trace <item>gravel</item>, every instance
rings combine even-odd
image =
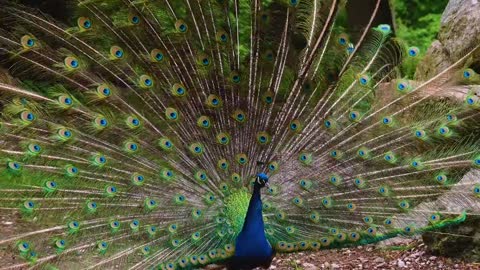
[[[424,244],[420,239],[397,239],[385,245],[374,245],[346,248],[338,250],[322,250],[315,252],[305,252],[277,255],[269,269],[280,270],[320,270],[327,269],[331,270],[336,269],[357,269],[361,270],[370,269],[411,269],[415,270],[420,269],[430,270],[465,269],[480,269],[480,263],[468,263],[457,259],[434,256],[428,253]]]

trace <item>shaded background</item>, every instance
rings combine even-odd
[[[392,25],[396,35],[410,44],[414,44],[422,50],[425,51],[437,34],[440,23],[440,17],[449,0],[381,0],[381,5],[373,23],[374,26],[383,23]],[[350,33],[354,35],[362,30],[366,25],[370,19],[370,15],[375,7],[376,0],[349,0],[346,9],[347,27]],[[59,20],[68,23],[74,17],[73,12],[74,7],[65,0],[19,0],[20,3],[32,7],[37,8]]]

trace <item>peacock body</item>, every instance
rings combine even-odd
[[[480,166],[479,140],[475,130],[479,116],[480,76],[468,66],[479,56],[477,47],[467,51],[461,59],[427,81],[415,82],[401,74],[415,62],[420,50],[395,38],[389,25],[371,26],[379,1],[365,30],[350,39],[340,21],[345,2],[340,0],[160,0],[71,0],[75,8],[75,26],[66,26],[47,15],[8,1],[0,1],[0,53],[5,69],[0,77],[1,127],[0,214],[14,221],[13,228],[1,227],[0,247],[16,257],[1,269],[107,269],[118,265],[123,269],[193,269],[212,263],[224,263],[231,269],[247,269],[269,265],[275,252],[291,252],[368,244],[399,235],[411,235],[462,222],[469,215],[480,215],[480,181],[459,181],[469,169]],[[455,187],[455,210],[431,203]],[[467,93],[463,101],[441,98],[452,91]],[[429,209],[419,208],[422,203],[430,203]]]

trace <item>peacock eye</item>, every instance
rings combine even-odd
[[[30,111],[26,110],[27,111],[23,111],[20,115],[20,118],[24,123],[29,124],[35,120],[36,118],[34,114]]]
[[[91,29],[92,25],[92,21],[89,18],[85,17],[79,17],[77,20],[77,24],[81,31],[83,31]]]
[[[183,20],[177,20],[175,23],[175,28],[176,28],[178,32],[183,33],[187,32],[188,28],[186,24]]]
[[[77,60],[74,60],[70,61],[70,66],[73,68],[77,68],[78,66],[78,61]]]
[[[408,50],[408,54],[410,57],[414,57],[418,56],[419,52],[419,48],[415,47],[410,47]]]
[[[12,170],[17,171],[21,169],[21,165],[19,163],[12,161],[8,162],[7,163],[7,167]]]
[[[28,148],[31,153],[39,153],[41,151],[41,147],[39,145],[35,144],[29,144]]]
[[[140,22],[140,18],[138,16],[134,15],[135,16],[131,16],[131,23],[134,24],[138,24]]]

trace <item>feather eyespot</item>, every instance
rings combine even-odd
[[[116,220],[112,221],[109,223],[111,229],[118,229],[120,226],[120,222]]]
[[[150,53],[150,57],[153,62],[161,62],[165,59],[165,55],[164,55],[163,51],[162,51],[158,49],[153,49]]]
[[[210,128],[211,125],[210,118],[206,116],[202,116],[200,117],[199,117],[197,121],[197,125],[202,128]]]
[[[391,33],[392,31],[391,26],[387,24],[380,24],[376,29],[385,35],[387,35]]]
[[[139,83],[141,88],[147,89],[153,87],[154,83],[153,79],[150,76],[146,75],[141,75],[139,79]]]
[[[221,43],[226,43],[228,41],[228,37],[226,32],[222,30],[216,33],[216,40]]]
[[[165,117],[166,115],[167,120],[173,121],[177,121],[179,118],[179,114],[177,110],[173,108],[169,107],[170,108],[167,108],[165,112]]]
[[[231,75],[231,81],[235,84],[236,84],[240,83],[241,79],[241,78],[238,72],[233,72]]]
[[[417,57],[419,55],[420,51],[418,47],[412,47],[408,48],[408,55],[411,57]]]
[[[29,35],[23,35],[21,39],[21,44],[24,49],[29,49],[33,48],[37,46],[36,44],[36,40],[33,36]]]
[[[130,224],[130,228],[133,230],[139,229],[137,228],[140,226],[140,222],[138,220],[134,219]]]
[[[114,186],[107,186],[105,189],[105,195],[108,197],[112,197],[116,195],[117,193],[117,188]]]
[[[136,173],[135,173],[131,176],[131,180],[133,184],[137,186],[141,186],[144,182],[145,181],[145,177],[143,175]]]
[[[57,138],[61,141],[66,141],[70,140],[73,136],[73,132],[70,130],[66,128],[59,128],[57,131]]]
[[[57,183],[54,181],[46,181],[44,184],[44,190],[49,193],[56,191],[57,187]]]
[[[64,64],[67,69],[74,70],[79,68],[80,67],[80,63],[79,61],[76,57],[72,56],[69,56],[64,59]]]
[[[29,145],[28,143],[27,150],[28,148],[28,153],[32,155],[38,155],[40,153],[42,149],[40,145],[34,143],[30,143]]]
[[[94,154],[92,158],[92,163],[93,165],[98,167],[102,167],[107,163],[107,159],[104,155],[100,154]]]
[[[89,18],[85,17],[79,17],[77,20],[77,25],[80,29],[81,31],[90,30],[92,27],[92,22]]]
[[[139,149],[139,147],[137,143],[130,141],[128,141],[124,143],[124,150],[128,153],[134,153],[138,151]]]
[[[185,96],[187,92],[185,86],[179,83],[177,83],[172,86],[171,91],[172,94],[177,97],[181,97]]]
[[[101,84],[96,88],[96,92],[99,98],[102,99],[109,97],[112,93],[109,87],[105,84]]]
[[[217,164],[217,168],[218,167],[222,170],[227,170],[229,168],[229,164],[226,159],[220,159]]]
[[[28,200],[23,203],[23,208],[28,212],[32,212],[32,211],[36,206],[34,202],[30,200]]]
[[[294,7],[298,6],[298,5],[300,1],[301,0],[289,0],[289,2],[290,6]]]
[[[122,48],[118,46],[112,46],[110,49],[110,54],[112,59],[122,59],[124,56],[124,52]]]
[[[222,106],[222,100],[218,96],[211,94],[207,97],[206,105],[213,108],[217,108],[221,106]]]
[[[263,102],[268,105],[272,104],[274,100],[274,96],[273,92],[270,91],[266,92],[263,96]]]
[[[59,105],[64,108],[69,108],[73,105],[73,101],[71,97],[67,95],[62,95],[57,98],[57,100]]]
[[[257,134],[257,142],[262,145],[264,145],[270,143],[271,139],[270,135],[266,132],[260,132],[258,133]]]
[[[297,133],[301,131],[302,127],[301,122],[299,120],[295,120],[291,122],[289,126],[291,131],[296,132],[297,132]]]
[[[231,114],[232,118],[236,120],[236,121],[240,123],[244,123],[246,120],[246,115],[244,111],[239,109],[236,110]]]
[[[107,119],[103,116],[100,115],[96,117],[93,122],[94,122],[94,124],[95,128],[99,129],[103,129],[107,127],[108,127],[109,123]]]
[[[56,248],[61,250],[65,248],[66,246],[66,241],[63,239],[59,239],[55,241],[55,246]]]
[[[20,118],[24,124],[29,124],[35,121],[36,117],[34,113],[28,110],[26,110],[20,113]]]
[[[480,197],[480,185],[475,185],[473,189],[474,194],[478,197]]]
[[[152,210],[157,207],[157,203],[154,199],[148,198],[146,198],[144,203],[145,207],[149,210]]]
[[[132,25],[136,25],[140,24],[141,21],[140,17],[136,14],[129,14],[128,18],[128,22]]]
[[[183,33],[187,32],[188,28],[187,24],[182,20],[177,20],[175,23],[175,27],[178,32]]]
[[[67,226],[69,229],[74,231],[79,229],[80,227],[80,223],[77,221],[72,221],[68,223]]]

